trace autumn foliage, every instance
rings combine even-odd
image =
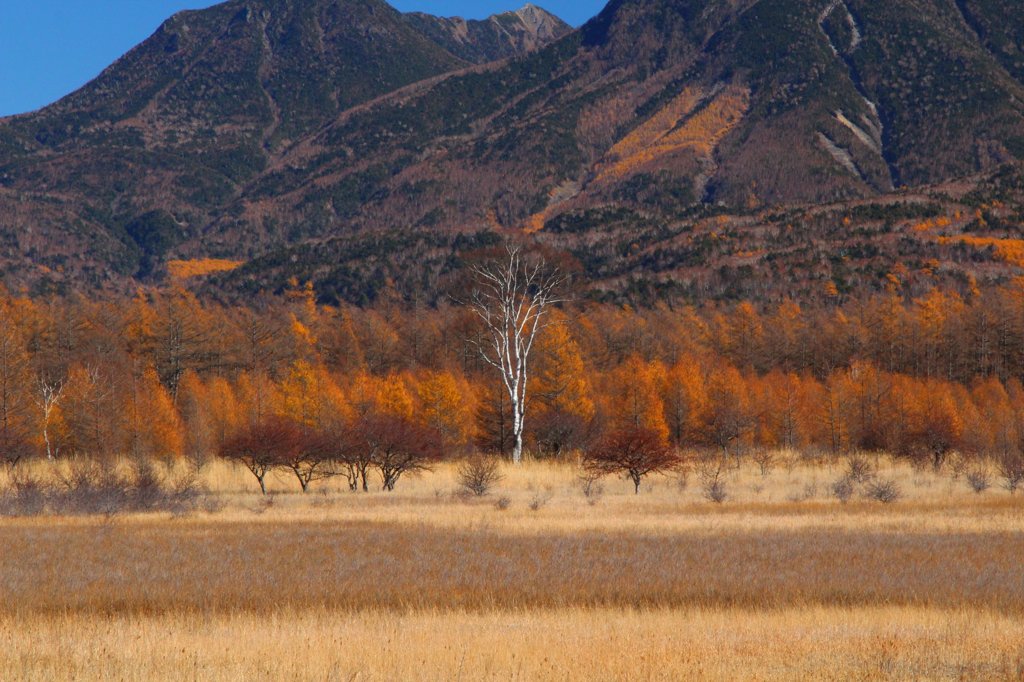
[[[373,309],[323,307],[309,288],[297,285],[282,295],[240,309],[204,302],[187,292],[141,293],[131,299],[42,301],[6,294],[0,297],[0,458],[12,467],[30,457],[129,458],[201,463],[218,453],[241,462],[259,479],[275,468],[293,476],[304,490],[325,476],[346,476],[354,489],[395,486],[403,475],[428,467],[442,457],[511,452],[510,406],[495,371],[480,358],[475,342],[481,332],[469,311],[453,305],[423,310],[392,302]],[[790,300],[762,308],[748,303],[669,310],[580,303],[555,310],[536,347],[529,380],[530,421],[524,438],[534,457],[572,458],[607,445],[611,434],[644,432],[675,452],[700,449],[734,458],[761,446],[840,454],[856,451],[881,451],[940,467],[955,453],[1007,461],[1024,453],[1024,283],[1015,281],[967,298],[937,290],[913,299],[893,293],[839,305],[804,308]]]
[[[655,473],[665,473],[678,467],[681,462],[681,457],[678,451],[670,447],[661,434],[650,429],[639,427],[628,427],[609,432],[594,447],[587,450],[583,460],[585,470],[599,475],[612,474],[623,474],[633,481],[637,495],[644,477]]]

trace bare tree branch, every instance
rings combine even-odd
[[[524,424],[528,397],[529,359],[537,337],[546,326],[545,318],[548,308],[561,302],[557,292],[565,282],[565,277],[542,261],[532,264],[525,263],[519,246],[507,245],[505,258],[471,268],[475,286],[466,303],[486,329],[485,339],[476,339],[469,341],[477,350],[484,362],[498,370],[511,402],[513,416],[514,462],[519,463],[522,458]]]

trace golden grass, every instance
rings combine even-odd
[[[596,682],[618,680],[965,680],[1019,680],[1024,672],[1024,622],[989,613],[882,608],[853,610],[812,608],[786,611],[704,610],[593,610],[513,611],[497,613],[280,611],[268,616],[243,613],[222,615],[168,614],[139,617],[32,616],[26,619],[0,618],[0,667],[7,679],[54,682],[88,679],[137,681],[162,680],[555,680]]]
[[[703,500],[698,478],[652,478],[637,497],[627,482],[609,479],[598,502],[584,498],[571,466],[535,462],[503,469],[505,477],[491,497],[467,500],[457,496],[455,466],[400,481],[397,493],[351,494],[333,481],[307,496],[285,475],[271,482],[274,495],[262,499],[248,473],[220,462],[202,474],[223,508],[181,519],[161,515],[0,519],[0,680],[301,679],[417,680],[808,679],[1024,679],[1024,497],[993,490],[980,497],[947,474],[918,471],[880,459],[881,476],[899,481],[906,498],[891,506],[859,499],[844,505],[830,498],[827,485],[842,474],[841,465],[811,466],[787,455],[768,477],[748,465],[726,477],[731,500],[720,506]],[[54,475],[44,463],[33,474]],[[497,509],[498,497],[508,498],[508,509]]]

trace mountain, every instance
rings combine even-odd
[[[806,206],[832,206],[834,215],[857,215],[856,206],[910,203],[953,213],[967,211],[972,188],[1004,186],[1003,169],[1024,157],[1024,5],[1006,0],[616,0],[574,33],[536,7],[474,23],[402,14],[371,0],[238,1],[178,17],[82,91],[42,112],[0,123],[0,215],[9,217],[0,252],[16,280],[31,280],[24,263],[47,266],[46,279],[100,282],[125,275],[158,276],[166,259],[227,258],[249,263],[216,281],[224,287],[259,288],[301,271],[341,297],[361,298],[351,283],[387,282],[396,271],[426,287],[466,249],[493,242],[501,230],[526,231],[573,254],[620,290],[630,274],[594,260],[598,240],[626,249],[635,235],[666,259],[712,214],[727,232],[771,225],[770,215],[806,216],[810,223],[789,227],[811,238],[817,224]],[[61,257],[45,251],[42,236],[61,235]],[[874,250],[895,259],[900,252],[875,243]]]
[[[410,13],[405,15],[405,20],[417,30],[453,54],[466,61],[480,64],[518,56],[540,48],[572,31],[569,25],[543,9],[528,3],[519,10],[495,15],[483,21],[455,18],[441,18],[422,13]]]
[[[0,256],[15,269],[36,265],[50,271],[67,267],[94,284],[119,276],[148,273],[168,248],[201,237],[203,228],[284,150],[356,106],[409,85],[472,66],[478,55],[513,56],[544,42],[546,36],[565,32],[568,28],[538,8],[528,7],[510,17],[495,17],[493,26],[508,26],[500,37],[485,21],[461,38],[460,57],[447,50],[457,37],[447,30],[452,21],[401,14],[380,0],[233,0],[209,9],[176,14],[152,36],[79,91],[40,112],[0,121],[0,221],[5,243]]]

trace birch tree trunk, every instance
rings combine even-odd
[[[63,397],[64,391],[64,383],[58,380],[50,382],[40,378],[39,383],[39,392],[37,396],[37,402],[42,414],[41,424],[42,428],[42,434],[46,450],[47,458],[51,460],[55,459],[56,453],[51,441],[49,429],[53,413]]]
[[[559,302],[556,292],[565,279],[542,260],[527,263],[519,247],[508,245],[503,258],[473,268],[474,286],[469,305],[485,328],[484,339],[477,344],[482,359],[499,372],[505,390],[509,396],[512,416],[513,463],[521,464],[528,401],[529,359],[536,338],[545,325],[545,316],[550,306]]]

